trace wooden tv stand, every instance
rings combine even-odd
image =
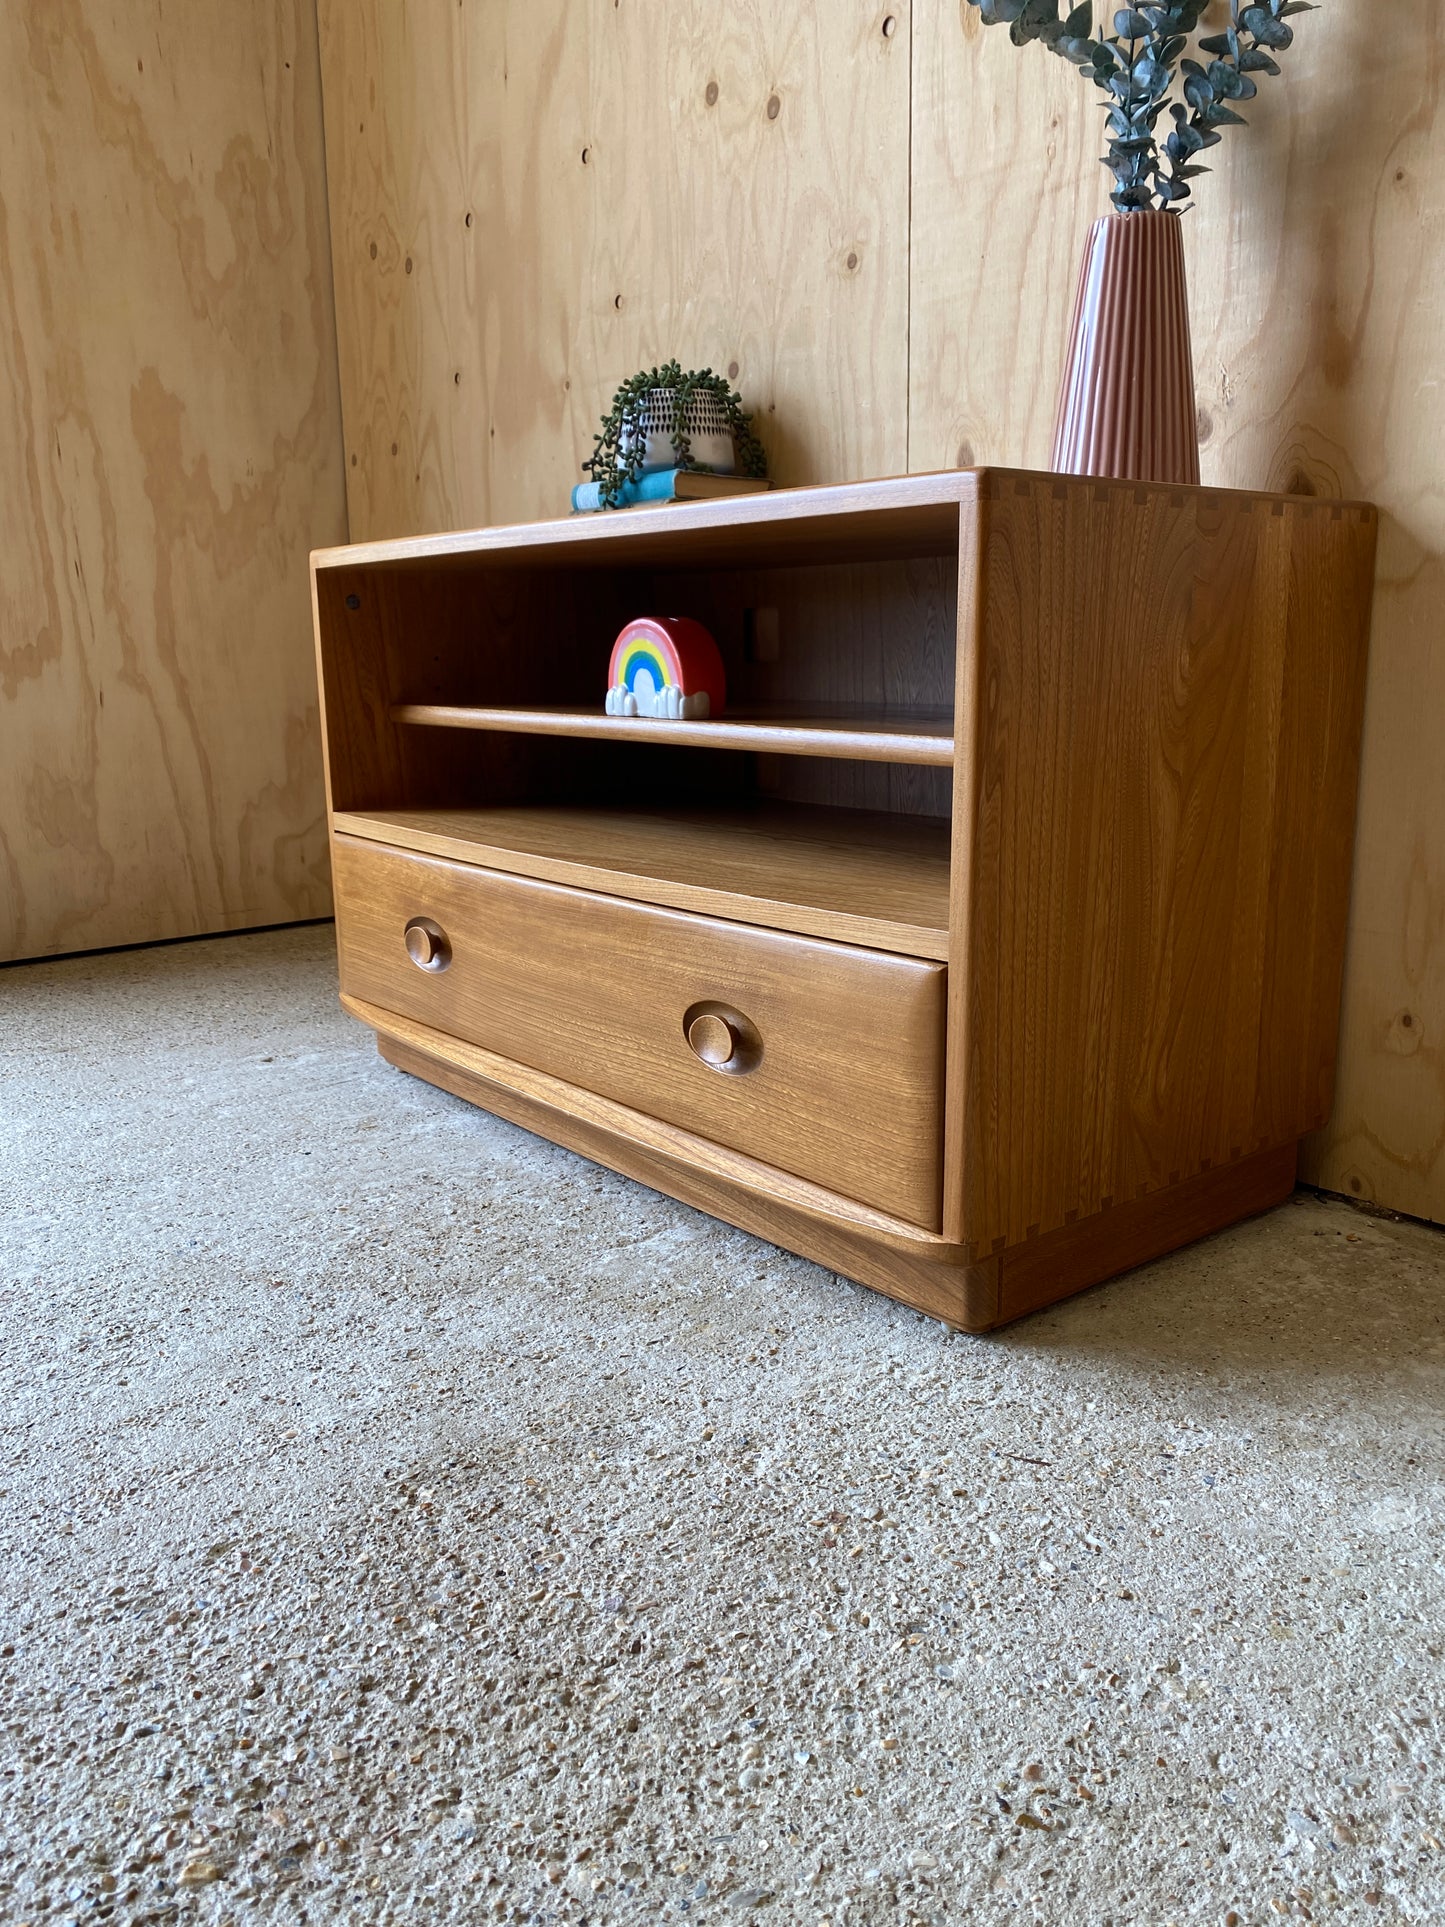
[[[971,1331],[992,1327],[1278,1202],[1293,1188],[1298,1138],[1325,1123],[1332,1099],[1376,526],[1369,506],[984,469],[321,551],[312,560],[343,999],[393,1064],[671,1195]],[[693,614],[718,637],[730,677],[727,713],[706,723],[610,718],[603,711],[609,649],[622,623],[640,614]]]

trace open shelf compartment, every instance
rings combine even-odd
[[[960,526],[972,513],[969,476],[947,475],[848,489],[813,490],[342,550],[318,558],[315,577],[333,819],[337,834],[756,925],[944,961],[947,957]],[[684,722],[607,716],[604,705],[611,644],[625,623],[643,614],[692,615],[715,635],[727,669],[728,701],[722,716]]]

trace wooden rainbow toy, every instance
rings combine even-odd
[[[723,713],[726,688],[724,664],[713,636],[700,622],[687,617],[639,618],[624,625],[612,650],[605,708],[608,715],[676,720],[700,720]]]

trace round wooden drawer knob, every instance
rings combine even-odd
[[[715,1068],[722,1068],[732,1062],[738,1052],[740,1040],[737,1030],[723,1017],[715,1013],[705,1013],[694,1018],[687,1029],[687,1040],[692,1050],[701,1061]]]
[[[406,949],[412,961],[420,968],[431,971],[443,971],[451,961],[451,944],[444,931],[430,919],[416,918],[408,923],[404,932]]]
[[[714,1000],[706,1000],[690,1006],[683,1014],[682,1029],[686,1043],[698,1060],[707,1067],[728,1076],[744,1076],[757,1069],[763,1059],[763,1042],[755,1024],[743,1012]]]

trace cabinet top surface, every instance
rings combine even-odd
[[[314,571],[372,565],[490,558],[533,565],[564,554],[569,564],[700,564],[734,544],[756,550],[773,537],[780,547],[837,551],[841,560],[865,531],[881,545],[916,554],[945,553],[957,547],[960,509],[1010,488],[1027,494],[1047,490],[1062,500],[1087,492],[1131,491],[1141,504],[1167,496],[1182,508],[1189,502],[1263,502],[1303,513],[1326,511],[1375,518],[1370,504],[1171,484],[1123,482],[1019,470],[989,468],[945,471],[853,483],[782,489],[705,501],[574,515],[552,520],[354,544],[312,552]]]

